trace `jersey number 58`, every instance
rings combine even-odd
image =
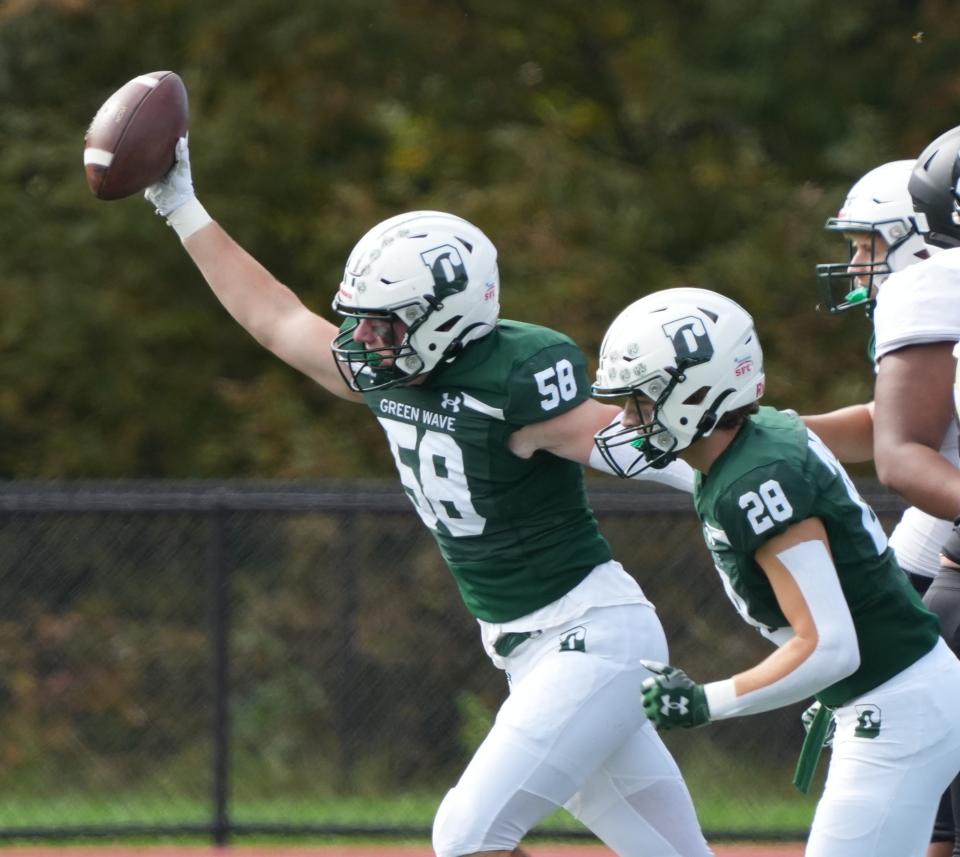
[[[544,397],[540,402],[541,408],[545,411],[550,411],[558,407],[561,401],[569,401],[575,398],[577,394],[577,385],[573,364],[568,359],[560,359],[555,366],[540,371],[534,374],[539,393]]]
[[[427,429],[418,440],[418,428],[413,425],[382,417],[377,417],[387,435],[401,481],[423,522],[432,530],[438,530],[440,523],[452,536],[474,536],[483,532],[486,521],[474,508],[464,468],[463,453],[451,436]]]

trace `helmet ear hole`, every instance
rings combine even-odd
[[[462,317],[460,314],[451,318],[436,328],[437,332],[448,332],[454,328],[460,321]]]
[[[684,405],[697,405],[702,403],[709,391],[709,386],[702,386],[697,390],[690,394],[683,402]]]

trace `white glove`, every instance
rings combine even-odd
[[[210,216],[196,198],[192,178],[187,137],[181,137],[176,144],[176,162],[164,178],[146,188],[144,198],[155,207],[157,214],[165,218],[183,240],[211,221]]]
[[[195,198],[189,158],[188,137],[181,137],[177,142],[175,151],[176,159],[173,166],[163,179],[147,187],[144,193],[145,198],[153,205],[159,215],[166,217],[186,203]]]

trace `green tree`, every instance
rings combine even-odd
[[[855,179],[879,162],[909,156],[957,119],[953,49],[960,23],[946,0],[860,6],[816,0],[634,2],[518,4],[512,0],[313,3],[74,0],[68,3],[21,0],[0,5],[0,140],[0,204],[8,214],[0,223],[0,477],[223,476],[299,477],[388,475],[390,466],[377,426],[357,408],[335,401],[265,353],[224,315],[180,249],[142,201],[97,202],[83,184],[80,160],[83,129],[105,96],[138,72],[171,67],[183,76],[191,95],[193,157],[199,194],[216,217],[313,308],[326,312],[348,249],[368,226],[402,209],[452,209],[484,226],[501,251],[504,314],[556,326],[572,334],[592,356],[609,321],[624,304],[653,289],[693,283],[723,291],[751,307],[764,338],[777,404],[820,410],[869,396],[872,375],[862,354],[867,321],[819,315],[812,267],[845,252],[820,228]]]

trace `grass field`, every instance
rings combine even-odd
[[[237,800],[231,804],[230,822],[242,829],[289,827],[297,831],[287,842],[301,841],[321,826],[341,830],[345,828],[392,829],[427,832],[442,795],[431,792],[399,795],[392,799],[357,797],[304,799]],[[9,797],[0,797],[0,831],[33,830],[47,828],[88,829],[100,827],[157,829],[172,826],[191,826],[198,830],[209,824],[211,812],[209,802],[162,796],[75,796],[25,800]],[[703,828],[710,837],[727,840],[738,835],[767,836],[772,839],[802,838],[812,818],[814,799],[767,797],[747,803],[742,794],[697,799],[697,806]],[[583,834],[586,830],[565,812],[558,812],[544,821],[539,832]],[[235,841],[250,841],[244,834]]]
[[[290,836],[244,833],[231,837],[228,847],[212,847],[210,835],[166,836],[160,834],[59,838],[52,844],[23,839],[0,842],[0,857],[433,857],[427,833],[440,795],[420,794],[389,801],[350,799],[239,802],[230,821],[242,827],[288,826],[301,832]],[[209,821],[208,813],[196,802],[163,798],[72,798],[41,802],[0,801],[0,828],[26,830],[30,828],[163,827],[169,825],[192,825],[201,830]],[[802,838],[809,823],[810,810],[794,801],[766,801],[760,810],[747,812],[736,800],[717,800],[702,802],[699,808],[703,827],[717,857],[802,857]],[[532,857],[610,857],[611,852],[591,839],[559,840],[535,834],[524,844]],[[338,828],[421,829],[422,836],[353,836],[321,837],[308,831],[322,825]],[[569,816],[560,812],[545,821],[541,830],[584,834],[583,828]],[[738,841],[737,834],[749,832],[749,841]]]
[[[202,847],[164,846],[137,848],[110,845],[76,848],[16,848],[0,850],[4,857],[225,857],[230,854],[234,857],[432,857],[432,852],[427,844],[383,845],[286,846],[243,846],[227,849],[219,849]],[[804,849],[802,843],[730,843],[712,846],[716,857],[801,857]],[[601,846],[590,846],[549,843],[535,844],[529,848],[532,857],[610,857],[611,852]]]

